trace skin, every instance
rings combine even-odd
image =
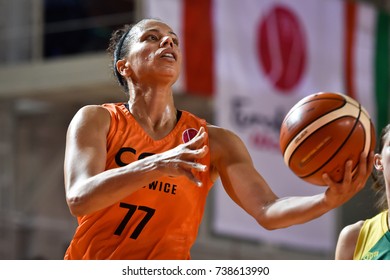
[[[335,259],[340,260],[352,260],[360,231],[363,225],[364,221],[362,220],[347,226],[340,232],[338,240],[336,246]],[[390,133],[387,133],[381,153],[375,154],[374,159],[374,166],[379,172],[383,172],[384,177],[387,199],[388,206],[390,202],[390,138]],[[390,224],[390,215],[388,215],[388,228]]]
[[[117,202],[162,175],[177,176],[184,176],[201,186],[199,179],[193,175],[209,168],[214,182],[219,176],[228,195],[262,226],[267,229],[276,229],[306,222],[316,218],[346,202],[364,187],[364,183],[371,172],[373,156],[361,158],[356,178],[352,179],[352,163],[347,161],[343,183],[335,183],[325,174],[324,179],[328,186],[325,192],[314,196],[290,197],[279,198],[270,187],[254,166],[250,154],[240,138],[231,131],[208,124],[208,136],[203,129],[190,141],[171,150],[142,159],[125,166],[105,171],[106,155],[106,138],[110,123],[109,113],[100,106],[90,105],[80,109],[71,122],[67,134],[64,169],[66,198],[71,213],[76,216],[87,215]],[[126,80],[129,87],[129,110],[146,132],[154,139],[162,139],[176,126],[176,108],[173,101],[172,86],[179,76],[182,57],[178,43],[178,39],[169,26],[162,22],[154,20],[147,20],[132,32],[134,38],[127,58],[117,61],[117,69]],[[207,167],[194,162],[204,156],[210,150],[211,164]],[[206,135],[209,139],[209,145],[206,145]]]

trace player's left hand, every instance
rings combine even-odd
[[[346,202],[363,189],[371,173],[373,168],[374,158],[374,152],[372,152],[366,157],[363,152],[361,155],[358,166],[356,172],[353,172],[352,167],[352,161],[350,160],[346,162],[343,180],[340,182],[336,182],[331,179],[329,175],[325,173],[322,177],[324,181],[328,186],[328,188],[325,193],[325,201],[331,208],[335,208],[341,205]]]

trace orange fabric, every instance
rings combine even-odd
[[[86,216],[78,217],[78,227],[65,255],[64,259],[190,259],[190,249],[196,238],[203,214],[207,195],[212,185],[208,171],[202,174],[203,187],[198,187],[186,178],[182,177],[178,178],[162,177],[157,179],[116,204]],[[148,155],[162,152],[172,148],[182,143],[182,134],[187,129],[194,128],[198,131],[201,126],[207,129],[205,121],[187,112],[183,111],[181,116],[175,128],[163,139],[155,141],[146,134],[123,104],[103,104],[104,108],[108,109],[111,115],[111,123],[109,132],[107,136],[107,154],[106,169],[116,168]],[[210,155],[208,154],[201,162],[210,166]]]

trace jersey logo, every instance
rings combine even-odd
[[[196,135],[198,132],[199,131],[194,128],[188,128],[190,129],[186,129],[182,134],[182,139],[184,143],[186,143],[196,136]]]
[[[370,251],[368,252],[363,256],[362,260],[371,260],[377,257],[378,257],[379,253],[379,251],[375,251],[371,252]]]

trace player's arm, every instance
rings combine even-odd
[[[355,250],[359,234],[364,222],[365,221],[359,221],[359,222],[347,226],[343,228],[339,235],[339,236],[336,247],[335,258],[337,260],[352,260],[354,255]]]
[[[251,215],[264,227],[268,229],[274,229],[287,227],[293,225],[307,222],[320,216],[334,208],[339,206],[352,197],[359,190],[360,182],[352,181],[352,165],[347,163],[344,183],[339,185],[328,180],[332,186],[324,193],[312,196],[305,196],[287,197],[281,198],[276,195],[264,179],[255,168],[249,153],[240,138],[230,131],[216,127],[210,127],[209,132],[212,160],[212,164],[215,170],[219,174],[222,183],[226,191],[231,198],[247,212]],[[366,162],[360,164],[359,168],[363,170],[359,176],[368,177]],[[363,178],[361,184],[365,184]],[[335,190],[338,186],[340,190]],[[285,186],[290,188],[294,186]]]
[[[76,216],[85,215],[114,204],[150,182],[150,181],[163,175],[176,176],[187,176],[189,180],[199,183],[198,178],[194,177],[192,170],[205,171],[205,166],[195,163],[196,159],[203,157],[207,153],[207,148],[204,144],[206,137],[204,129],[201,129],[197,136],[187,143],[180,145],[174,149],[139,160],[122,167],[105,170],[106,160],[106,139],[110,124],[110,115],[104,107],[91,105],[82,108],[71,121],[67,132],[64,167],[66,199],[71,213]]]
[[[106,139],[110,124],[110,116],[107,110],[99,106],[92,105],[81,108],[72,119],[67,131],[64,167],[64,172],[66,199],[71,213],[76,216],[87,214],[112,204],[118,198],[117,193],[113,188],[116,182],[106,173],[104,173],[106,162]],[[110,182],[115,183],[110,186]]]

